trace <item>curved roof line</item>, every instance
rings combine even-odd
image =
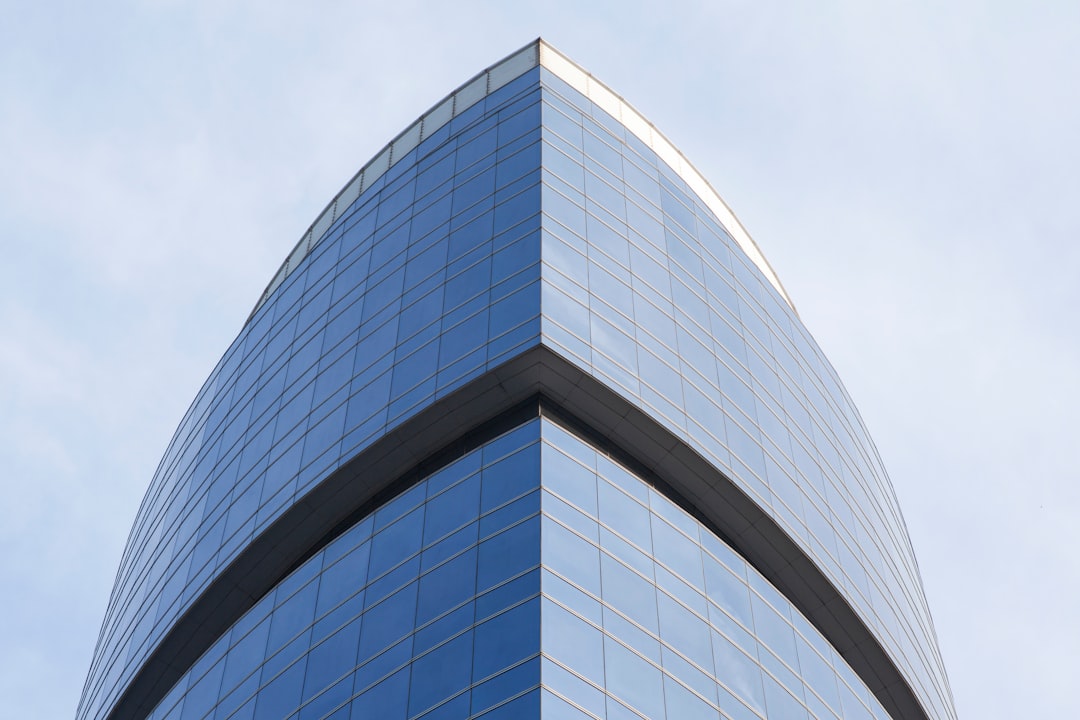
[[[713,187],[685,156],[664,134],[613,90],[540,38],[537,42],[540,52],[540,64],[569,84],[618,121],[652,150],[678,174],[716,217],[743,251],[792,309],[797,312],[783,285],[755,242],[730,208]]]
[[[366,190],[398,161],[454,118],[493,92],[538,66],[543,67],[580,92],[622,124],[631,133],[651,149],[679,175],[717,218],[738,245],[790,307],[798,314],[783,285],[755,242],[730,208],[711,185],[682,153],[650,122],[619,95],[542,39],[539,38],[479,73],[440,101],[386,145],[375,157],[362,167],[316,218],[287,257],[263,292],[249,316],[249,321],[279,286],[317,244],[337,219]]]

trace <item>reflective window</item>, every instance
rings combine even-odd
[[[340,464],[427,403],[539,339],[540,115],[537,69],[495,91],[422,142],[337,213],[337,219],[256,313],[219,364],[179,429],[137,521],[117,585],[118,604],[109,609],[84,713],[105,705],[123,685],[118,676],[131,672],[203,587],[263,528]],[[389,569],[420,549],[414,529],[424,524],[418,516],[373,542],[372,577]]]
[[[604,453],[551,422],[543,422],[542,484],[567,500],[543,504],[542,546],[543,584],[541,649],[545,659],[543,682],[560,701],[551,703],[558,717],[576,705],[600,717],[697,718],[801,718],[862,717],[861,713],[884,712],[839,656],[785,599],[735,552],[667,498]],[[858,708],[841,707],[837,686],[861,699]],[[593,489],[599,489],[597,512],[592,512]],[[585,507],[575,507],[569,495],[584,498]],[[599,690],[607,696],[602,704],[596,697]]]
[[[431,717],[460,717],[498,707],[539,684],[540,619],[538,574],[540,554],[538,489],[540,485],[539,421],[534,421],[489,442],[398,495],[311,558],[258,603],[188,672],[150,717],[189,720],[226,716],[242,704],[249,717],[322,717],[339,710],[354,717],[409,717],[432,711]],[[482,500],[480,482],[498,492]],[[485,540],[475,530],[482,524],[488,528]],[[478,696],[470,700],[472,686],[478,686]]]
[[[106,708],[173,623],[250,541],[335,469],[439,397],[541,341],[646,411],[750,494],[839,586],[929,704],[943,716],[949,703],[914,560],[888,479],[846,391],[798,318],[678,174],[615,119],[547,70],[535,69],[489,93],[461,91],[477,101],[422,138],[417,126],[395,156],[327,218],[229,348],[182,421],[149,490],[119,571],[81,713],[90,716]],[[503,717],[544,704],[555,714],[577,708],[612,717],[774,714],[868,717],[882,712],[844,664],[738,556],[632,474],[565,432],[546,425],[547,442],[496,442],[409,490],[295,572],[217,643],[163,702],[156,717],[265,716],[271,707],[295,707],[299,718],[396,712]],[[561,650],[546,659],[554,682],[543,694],[522,678],[529,657],[514,659],[482,678],[456,667],[419,689],[413,679],[477,646],[483,628],[542,588],[555,607],[593,630],[593,643],[641,686],[617,685],[597,704],[607,674],[572,666]],[[345,675],[334,675],[344,647],[353,641],[358,651]]]
[[[152,715],[153,719],[225,717],[241,706],[250,717],[321,717],[340,712],[343,717],[460,717],[535,708],[534,688],[543,683],[554,715],[585,711],[600,717],[701,718],[738,717],[870,717],[881,708],[830,647],[758,573],[671,501],[589,443],[551,422],[537,420],[501,435],[407,489],[332,542],[258,603],[190,670]],[[707,596],[681,578],[686,575],[706,577]],[[606,513],[605,498],[623,509]],[[540,491],[553,502],[540,504]]]
[[[542,159],[544,342],[608,385],[710,460],[764,508],[841,589],[935,712],[949,716],[947,692],[930,622],[917,598],[922,597],[916,568],[891,488],[855,410],[830,366],[794,313],[678,173],[586,96],[547,70],[542,70]],[[683,563],[680,538],[662,523],[652,531],[657,558],[667,557],[675,579],[701,591],[700,562]],[[791,668],[791,643],[774,639],[785,646],[776,653]],[[852,542],[836,542],[846,532]],[[602,513],[605,490],[599,487]]]

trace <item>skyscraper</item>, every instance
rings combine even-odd
[[[158,468],[131,532],[79,709],[79,719],[370,718],[952,718],[955,712],[910,544],[889,480],[850,400],[753,241],[711,187],[666,139],[617,95],[539,40],[481,73],[428,111],[362,168],[305,233],[196,397]]]

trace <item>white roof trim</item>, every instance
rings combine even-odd
[[[617,94],[582,68],[542,40],[538,40],[540,64],[581,93],[618,121],[671,167],[714,214],[743,251],[790,306],[794,307],[780,281],[754,241],[727,204],[681,152],[653,125]]]
[[[725,202],[677,148],[654,126],[617,94],[582,68],[539,38],[475,76],[433,107],[402,132],[359,171],[330,202],[303,235],[264,291],[252,312],[252,317],[269,297],[321,238],[345,208],[424,138],[428,137],[456,116],[499,88],[539,65],[544,67],[577,90],[614,118],[669,165],[719,220],[734,240],[793,310],[794,306],[776,275],[756,244]]]

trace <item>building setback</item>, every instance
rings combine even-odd
[[[474,77],[400,134],[340,192],[291,252],[182,420],[142,503],[124,554],[78,712],[82,719],[369,718],[798,718],[955,718],[952,698],[912,550],[890,481],[851,401],[753,241],[711,187],[664,137],[616,94],[540,40]]]

